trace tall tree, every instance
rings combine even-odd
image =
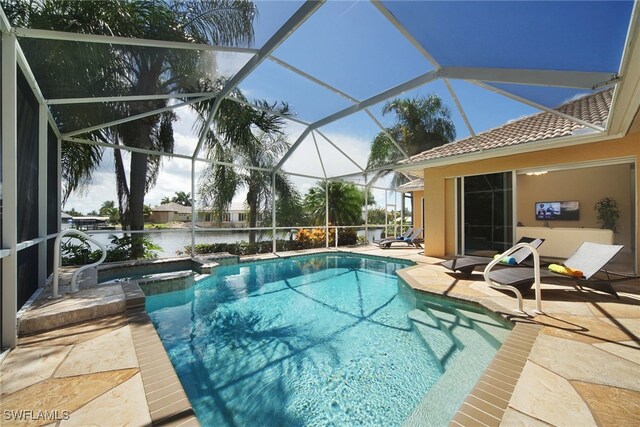
[[[180,205],[189,207],[192,205],[191,198],[191,193],[188,193],[180,191],[175,193],[174,198],[164,197],[161,200],[161,204],[176,203]]]
[[[120,222],[119,214],[119,210],[115,205],[115,201],[106,201],[102,203],[102,204],[99,210],[99,216],[109,216],[109,223],[116,224]]]
[[[386,129],[398,144],[411,156],[430,149],[453,141],[456,135],[455,127],[450,118],[450,113],[440,97],[434,94],[424,97],[417,97],[409,99],[393,99],[385,104],[382,111],[383,115],[394,114],[396,123],[391,127]],[[373,140],[366,168],[377,168],[392,164],[403,158],[402,154],[384,132],[380,132]],[[399,185],[408,181],[401,175],[394,175],[394,185]],[[384,176],[387,172],[382,171],[377,177]]]
[[[317,182],[315,186],[310,189],[305,196],[304,202],[306,210],[309,215],[313,225],[324,225],[326,218],[326,207],[328,197],[329,210],[329,223],[335,225],[359,225],[363,223],[363,209],[365,205],[365,191],[350,183],[336,182],[329,182],[328,187],[325,180]],[[374,199],[370,193],[368,197],[369,204],[374,204]],[[326,194],[328,188],[328,196],[327,198]]]
[[[100,1],[2,0],[2,6],[14,26],[38,28],[115,36],[222,45],[250,45],[254,36],[252,22],[258,11],[252,2],[237,0],[149,0],[131,1],[109,0]],[[210,58],[202,52],[191,50],[151,48],[122,45],[104,45],[84,47],[82,43],[72,44],[57,43],[38,63],[36,76],[45,78],[63,75],[51,72],[52,67],[83,87],[97,90],[83,95],[94,96],[107,92],[111,95],[150,95],[187,92],[201,86],[211,68]],[[128,177],[121,151],[116,149],[114,155],[119,208],[124,227],[133,230],[142,230],[144,226],[144,198],[147,191],[155,184],[161,164],[160,157],[138,152],[130,152]],[[124,124],[107,130],[92,133],[87,137],[103,140],[113,144],[149,150],[172,152],[174,113],[167,112]],[[80,148],[65,143],[65,155],[76,156],[83,162],[76,162],[74,157],[62,161],[69,169],[65,174],[68,191],[79,188],[88,182],[102,155],[102,150],[96,147]],[[168,100],[153,100],[144,102],[119,103],[103,106],[108,115],[115,117],[131,116],[168,106]],[[87,123],[87,115],[83,115],[83,108],[57,114],[62,125],[74,121]],[[143,250],[142,239],[132,238],[132,254],[134,258],[142,256]],[[66,58],[77,58],[78,63],[67,63]],[[83,47],[80,53],[73,53],[79,47]]]

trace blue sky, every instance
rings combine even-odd
[[[633,1],[578,2],[574,1],[542,2],[505,1],[497,2],[424,1],[414,2],[383,1],[385,5],[441,65],[618,72]],[[362,100],[432,70],[433,66],[423,56],[369,1],[328,1],[274,52],[274,56],[333,86],[358,100]],[[288,102],[300,119],[313,122],[351,105],[349,101],[267,59],[239,86],[248,98]],[[475,132],[480,132],[539,111],[533,108],[466,82],[451,80],[452,85]],[[364,167],[371,140],[380,130],[365,113],[361,112],[323,127],[321,131]],[[260,48],[303,2],[297,1],[259,1],[255,30],[255,47]],[[550,107],[588,92],[574,89],[494,84],[498,87]],[[174,170],[161,174],[157,187],[147,195],[147,203],[156,204],[164,196],[177,191],[190,191],[189,171],[173,162],[164,162]],[[470,134],[443,81],[435,81],[398,96],[404,98],[437,94],[448,105],[459,139]],[[313,140],[309,137],[285,165],[285,170],[310,174],[322,174]],[[356,171],[355,167],[320,137],[318,143],[328,174],[334,175]],[[196,144],[191,125],[194,116],[185,108],[176,126],[177,152],[189,153]],[[104,200],[115,199],[115,195],[91,191],[87,197],[71,199],[66,208],[87,206],[87,210],[96,208]],[[225,54],[217,56],[218,70],[226,75],[241,68],[250,56]],[[370,108],[371,113],[387,127],[394,121],[381,113],[384,102]],[[293,143],[302,130],[299,125],[288,126],[289,139]],[[98,177],[94,181],[95,187],[107,189],[107,184]],[[309,187],[309,183],[298,180],[302,193]]]

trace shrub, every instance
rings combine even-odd
[[[101,249],[92,250],[87,240],[80,237],[66,241],[61,244],[62,265],[80,265],[92,263],[98,261],[101,256]],[[107,245],[107,256],[104,262],[115,262],[131,260],[131,250],[132,236],[124,236],[120,238],[114,235],[110,235],[111,243]],[[161,247],[151,242],[150,238],[143,236],[136,236],[135,239],[142,239],[144,250],[143,259],[152,259],[157,258],[156,252],[162,250]]]
[[[236,255],[249,255],[267,253],[272,253],[272,241],[262,241],[254,243],[249,243],[244,241],[233,243],[208,243],[195,245],[195,255],[212,253],[225,252]],[[299,229],[295,240],[276,239],[276,251],[286,251],[325,247],[325,229],[318,228],[314,229]],[[343,246],[348,245],[353,245],[358,243],[358,237],[355,229],[338,229],[338,235],[339,245]],[[330,228],[329,242],[330,246],[335,245],[335,228]],[[185,246],[184,251],[179,252],[179,255],[187,254],[191,254],[191,246]]]

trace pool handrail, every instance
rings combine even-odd
[[[527,248],[532,252],[534,260],[534,281],[536,305],[535,313],[542,313],[541,302],[542,301],[540,284],[541,280],[540,267],[540,257],[537,249],[530,244],[525,242],[514,245],[503,253],[495,257],[495,259],[487,265],[483,273],[484,279],[488,286],[497,289],[508,290],[515,293],[518,303],[518,307],[517,312],[525,313],[523,306],[523,300],[522,293],[514,286],[499,284],[490,279],[490,273],[493,267],[502,261],[501,260],[521,248]],[[517,267],[504,267],[507,268],[519,268]]]
[[[97,245],[100,249],[102,253],[101,258],[96,262],[79,267],[73,274],[71,280],[71,288],[69,293],[75,293],[79,291],[77,284],[77,280],[79,273],[87,269],[98,266],[100,264],[106,259],[107,254],[107,250],[104,245],[87,234],[75,229],[67,229],[60,232],[56,238],[54,245],[54,266],[52,288],[52,294],[51,298],[59,298],[58,290],[59,274],[59,270],[61,266],[60,250],[61,238],[70,234],[74,234],[83,238]]]

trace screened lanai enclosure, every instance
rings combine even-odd
[[[53,243],[63,227],[61,211],[98,212],[108,200],[124,222],[123,230],[91,230],[89,234],[108,243],[109,236],[145,235],[162,248],[155,254],[165,256],[192,252],[198,245],[254,239],[273,252],[290,249],[300,230],[321,229],[325,246],[342,244],[340,233],[352,229],[361,243],[380,237],[381,232],[398,233],[422,216],[420,202],[405,198],[397,186],[420,177],[395,172],[413,161],[412,156],[435,146],[470,137],[481,151],[476,134],[541,110],[581,124],[581,133],[609,134],[613,113],[606,127],[553,109],[562,102],[613,87],[613,111],[637,12],[635,2],[495,2],[297,1],[213,2],[166,0],[153,2],[46,2],[1,1],[2,69],[2,347],[15,345],[16,313],[53,271]],[[181,229],[144,228],[149,212],[178,192],[189,195],[179,209]],[[339,213],[350,197],[333,189],[337,182],[359,189],[358,218],[347,220]],[[416,117],[408,108],[417,99],[430,113],[427,119]],[[414,136],[407,129],[417,122],[425,134]],[[235,207],[239,221],[228,228]]]

